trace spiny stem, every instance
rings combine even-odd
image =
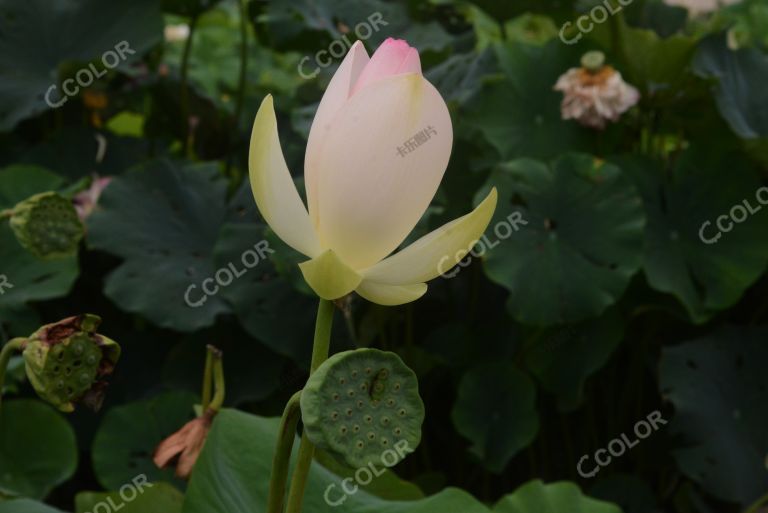
[[[300,401],[301,391],[297,391],[291,398],[286,406],[282,417],[278,435],[278,441],[273,461],[267,508],[267,513],[282,513],[284,504],[290,459],[296,435],[296,429],[301,416],[300,407]]]
[[[8,364],[13,353],[22,349],[27,340],[24,338],[13,338],[0,351],[0,407],[2,404],[2,392],[4,385],[5,377]]]
[[[314,453],[314,446],[303,432],[301,440],[296,467],[292,478],[286,513],[301,513],[305,489],[310,468]],[[332,301],[321,299],[319,304],[315,331],[310,375],[315,372],[320,365],[328,359],[330,339],[334,310],[334,306]]]

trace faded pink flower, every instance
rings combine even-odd
[[[103,191],[111,181],[112,177],[95,177],[90,187],[74,196],[73,201],[74,206],[81,221],[84,221],[94,210]]]
[[[620,73],[613,68],[602,64],[602,55],[587,55],[582,61],[583,65],[591,60],[587,56],[592,58],[593,65],[588,67],[571,68],[558,79],[554,89],[565,93],[561,105],[562,119],[574,119],[583,125],[598,129],[603,129],[608,121],[616,122],[622,114],[637,103],[640,96],[638,90],[624,81]]]
[[[691,16],[695,16],[714,11],[722,7],[734,4],[739,2],[742,0],[663,0],[667,5],[687,8]]]

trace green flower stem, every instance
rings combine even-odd
[[[8,209],[4,210],[0,210],[0,220],[7,219],[8,219],[12,217],[14,213],[13,209]]]
[[[184,130],[182,141],[182,155],[187,157],[192,155],[188,155],[190,138],[189,129],[189,105],[188,74],[189,58],[191,54],[192,44],[196,29],[199,15],[196,14],[191,17],[189,24],[189,33],[184,46],[181,63],[180,76],[181,86],[180,107],[182,120],[182,126]]]
[[[204,374],[201,406],[202,412],[206,411],[210,405],[212,393],[213,365],[213,352],[210,345],[207,350]]]
[[[267,513],[282,513],[285,500],[286,487],[290,460],[296,434],[296,429],[301,416],[300,407],[301,390],[294,394],[286,405],[281,421],[277,446],[273,461],[267,508]]]
[[[240,65],[237,96],[233,123],[234,127],[232,139],[237,141],[244,103],[246,85],[248,61],[248,0],[238,0],[240,23]],[[224,174],[229,177],[233,158],[233,148],[230,147],[229,154],[226,161]],[[231,141],[230,145],[235,145]]]
[[[744,513],[757,513],[762,506],[768,502],[768,494],[766,494],[753,503]]]
[[[223,405],[226,391],[223,367],[222,353],[217,350],[212,350],[213,358],[213,369],[214,391],[213,397],[207,409],[209,409],[218,412]]]
[[[23,338],[14,338],[7,343],[0,351],[0,407],[2,403],[2,391],[4,386],[6,370],[11,357],[14,352],[21,350],[27,339]]]
[[[287,513],[300,513],[302,509],[305,490],[310,467],[314,453],[314,446],[303,432],[300,444],[297,463],[293,475],[287,503]],[[319,305],[315,330],[313,350],[310,374],[314,373],[321,364],[328,359],[331,332],[334,310],[334,306],[332,301],[321,299]]]

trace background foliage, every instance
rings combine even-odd
[[[66,191],[94,175],[115,177],[86,223],[88,233],[77,257],[40,261],[20,247],[6,222],[0,225],[0,271],[14,286],[0,294],[0,341],[30,334],[41,324],[86,311],[103,316],[102,331],[122,344],[124,352],[101,413],[79,411],[65,418],[37,400],[14,361],[0,425],[0,513],[86,512],[141,473],[157,484],[123,512],[243,513],[263,510],[276,424],[284,403],[306,380],[316,302],[297,272],[298,255],[281,243],[259,218],[248,188],[246,156],[250,126],[262,97],[274,94],[283,149],[299,183],[305,142],[315,108],[339,60],[308,79],[317,53],[339,39],[354,40],[355,27],[376,12],[388,23],[364,42],[370,52],[387,37],[405,38],[420,50],[425,73],[449,102],[456,132],[453,156],[440,191],[416,230],[418,235],[464,213],[493,185],[500,191],[500,204],[487,235],[498,244],[481,258],[470,258],[453,278],[436,278],[423,300],[389,309],[354,298],[347,313],[337,312],[333,350],[373,347],[397,352],[417,373],[427,414],[422,446],[391,474],[348,500],[341,510],[360,512],[563,513],[742,512],[768,491],[767,295],[768,208],[763,208],[710,246],[700,241],[699,226],[749,199],[768,178],[768,3],[748,0],[700,18],[657,0],[637,0],[571,46],[559,40],[560,27],[598,4],[589,0],[500,1],[260,0],[0,1],[0,211],[42,190]],[[642,94],[640,104],[601,133],[561,119],[557,78],[595,48]],[[224,349],[229,408],[219,416],[191,481],[186,484],[150,462],[155,446],[193,417],[207,343]],[[576,462],[602,448],[657,409],[669,423],[591,479],[578,475]],[[264,238],[273,250],[268,259],[194,309],[183,301],[188,288],[227,266]],[[45,91],[93,63],[124,40],[136,53],[55,110],[45,104]],[[323,501],[323,490],[350,469],[315,465],[305,507],[314,513],[336,511]],[[519,211],[529,224],[500,241],[492,226]],[[164,38],[164,26],[191,25],[191,39]]]

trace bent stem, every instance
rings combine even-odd
[[[300,411],[300,403],[301,391],[297,391],[291,398],[286,405],[281,421],[276,450],[273,460],[267,507],[267,513],[282,513],[284,505],[290,458],[294,443],[298,422],[301,416]]]
[[[210,410],[217,413],[223,405],[225,397],[225,383],[223,365],[222,352],[212,346],[209,346],[209,352],[212,356],[213,366],[214,395],[205,411]]]
[[[211,399],[212,393],[213,365],[213,352],[209,346],[207,349],[202,392],[201,410],[204,412],[208,409]]]
[[[296,467],[292,479],[288,497],[286,513],[301,513],[307,479],[314,453],[314,446],[304,432],[301,439]],[[328,359],[330,339],[334,309],[333,301],[321,299],[319,304],[315,331],[310,375],[315,372],[320,365]]]
[[[7,343],[0,351],[0,408],[2,405],[2,393],[4,386],[6,371],[11,357],[14,352],[21,350],[26,342],[26,338],[14,338]]]

